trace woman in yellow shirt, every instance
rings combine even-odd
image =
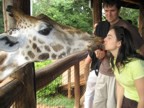
[[[115,26],[116,27],[112,27],[109,31],[106,38],[105,37],[104,42],[105,50],[106,50],[110,52],[110,57],[111,65],[114,71],[115,76],[117,81],[116,91],[117,95],[117,108],[144,108],[144,56],[141,55],[136,52],[131,35],[129,31],[123,27],[119,27]]]

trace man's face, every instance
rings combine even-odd
[[[112,24],[116,22],[114,21],[117,21],[119,16],[119,11],[116,7],[115,5],[111,6],[104,6],[105,16],[106,16],[106,20]]]

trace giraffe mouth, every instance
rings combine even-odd
[[[98,49],[103,50],[105,49],[104,45],[102,43],[98,45],[91,45],[93,46],[89,45],[88,48],[89,51],[94,51]]]
[[[103,39],[104,38],[99,37],[95,37],[90,40],[90,44],[88,46],[88,50],[93,51],[95,51],[97,49],[104,50]]]

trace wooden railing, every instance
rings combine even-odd
[[[81,52],[79,52],[66,57],[53,63],[54,64],[49,65],[46,67],[35,72],[36,73],[35,80],[36,86],[36,90],[38,90],[44,87],[49,84],[55,79],[72,66],[74,66],[75,85],[75,108],[80,108],[80,81],[79,66],[79,62],[85,58],[87,54],[87,52],[83,51]],[[20,98],[24,98],[22,97],[21,97],[24,87],[25,89],[25,84],[22,83],[24,82],[16,79],[12,80],[12,81],[5,85],[0,88],[0,108],[9,108],[13,103],[18,104],[23,102],[16,102],[16,99]],[[31,100],[30,104],[31,103],[34,103],[32,102],[36,100]],[[28,94],[30,93],[26,93],[24,94]],[[26,108],[30,108],[32,107],[28,107]],[[27,107],[22,107],[25,108]]]

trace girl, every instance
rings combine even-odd
[[[109,31],[107,36],[104,40],[104,45],[106,50],[110,52],[110,57],[111,65],[114,71],[115,76],[117,81],[117,87],[116,91],[117,95],[117,108],[144,108],[144,57],[137,53],[135,49],[131,35],[129,31],[123,27],[113,26]]]

